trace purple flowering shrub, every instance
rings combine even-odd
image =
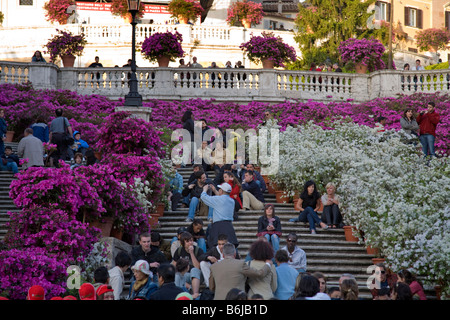
[[[44,52],[50,54],[50,61],[55,62],[58,57],[65,55],[81,55],[87,42],[84,34],[77,35],[73,35],[71,32],[57,29],[55,30],[59,33],[52,38],[51,38],[45,46],[47,50]]]
[[[158,57],[164,56],[168,57],[171,61],[175,61],[175,58],[180,58],[184,56],[184,51],[181,44],[183,40],[182,35],[176,31],[172,33],[168,31],[166,32],[157,32],[146,38],[142,44],[141,52],[143,56],[151,62],[156,61]]]
[[[360,63],[368,67],[369,72],[377,70],[381,70],[387,68],[382,58],[385,48],[383,44],[378,40],[373,38],[369,39],[359,39],[351,38],[341,42],[338,48],[341,56],[341,61],[345,63],[349,62],[354,63]]]
[[[34,285],[41,285],[46,291],[46,299],[60,295],[65,292],[65,286],[67,275],[66,270],[67,266],[66,261],[63,257],[56,255],[49,254],[45,248],[35,248],[13,249],[0,251],[0,291],[7,294],[11,300],[25,300],[27,295],[28,288]]]

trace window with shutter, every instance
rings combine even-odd
[[[445,28],[448,30],[450,30],[450,11],[445,11]]]

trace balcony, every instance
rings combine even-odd
[[[169,100],[208,99],[244,103],[255,101],[275,103],[291,100],[306,101],[310,99],[318,101],[348,101],[361,102],[377,98],[394,97],[399,94],[430,93],[450,90],[450,70],[410,71],[382,70],[367,74],[334,73],[303,71],[289,71],[273,69],[231,69],[161,68],[137,68],[138,89],[144,100],[154,99]],[[23,63],[0,61],[0,83],[23,83],[30,81],[36,89],[60,89],[73,91],[85,95],[97,94],[116,100],[129,93],[128,76],[130,69],[126,68],[60,68],[54,64],[30,63]]]

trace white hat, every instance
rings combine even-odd
[[[152,273],[149,268],[149,263],[145,260],[139,260],[130,268],[133,270],[137,270],[142,272],[143,273],[148,275],[152,274]]]
[[[233,190],[232,189],[230,185],[230,184],[225,182],[218,186],[218,188],[222,189],[224,192],[229,193]]]

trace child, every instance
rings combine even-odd
[[[374,129],[376,133],[381,133],[385,131],[386,118],[381,116],[377,118],[377,122]]]
[[[72,165],[71,165],[70,169],[72,170],[80,166],[82,166],[83,156],[81,153],[76,153],[74,157],[74,162],[76,162]]]
[[[75,131],[73,134],[74,139],[74,143],[72,147],[68,149],[69,156],[70,156],[72,162],[74,159],[74,153],[78,152],[82,154],[82,157],[85,157],[86,151],[87,151],[89,147],[88,143],[81,139],[81,134],[79,131]]]
[[[186,274],[189,270],[189,261],[185,259],[181,258],[176,262],[176,265],[175,285],[186,290],[187,292],[190,288],[190,277],[187,277]]]

